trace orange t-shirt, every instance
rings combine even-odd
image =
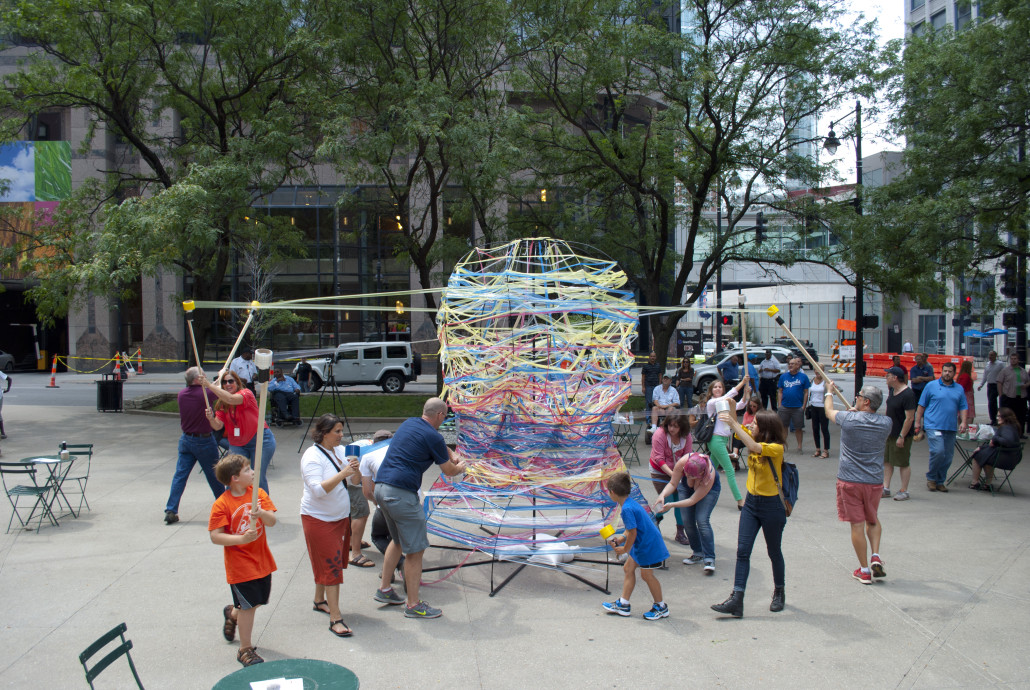
[[[258,539],[247,544],[223,547],[226,577],[228,584],[235,584],[263,578],[278,569],[268,547],[263,523],[259,519],[257,523]],[[250,526],[251,518],[252,486],[241,496],[234,496],[228,489],[214,502],[209,520],[209,532],[223,527],[226,534],[243,535]],[[277,510],[264,490],[258,488],[259,507],[273,512]]]

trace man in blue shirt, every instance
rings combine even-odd
[[[740,381],[740,372],[739,359],[737,355],[736,354],[719,364],[717,368],[723,379],[727,391],[735,386]]]
[[[788,371],[780,375],[777,385],[777,413],[785,429],[789,429],[792,422],[794,426],[798,454],[803,452],[802,448],[804,431],[804,408],[808,405],[809,391],[811,384],[810,379],[801,370],[801,358],[793,355],[788,362]]]
[[[271,395],[273,403],[277,407],[280,417],[288,423],[292,422],[295,426],[301,424],[299,409],[299,394],[301,390],[299,385],[291,376],[285,376],[281,369],[276,369],[274,378],[268,383],[268,391]]]
[[[932,365],[928,364],[926,354],[916,354],[914,357],[915,363],[908,372],[910,386],[918,399],[921,396],[922,392],[927,384],[934,380],[934,371]]]
[[[947,492],[946,481],[953,457],[956,437],[956,426],[959,433],[965,432],[967,424],[967,403],[964,389],[954,382],[956,368],[954,363],[949,362],[942,365],[942,377],[925,385],[917,407],[913,429],[918,434],[920,430],[925,430],[929,451],[929,466],[927,474],[927,488],[931,491]]]
[[[456,459],[438,430],[448,414],[447,402],[435,397],[426,401],[421,418],[410,418],[401,424],[393,438],[375,478],[374,499],[385,516],[391,539],[384,558],[381,585],[373,597],[377,602],[393,605],[406,604],[405,616],[412,618],[437,618],[443,613],[419,599],[423,554],[429,545],[426,527],[426,515],[417,495],[422,483],[423,474],[435,463],[446,476],[455,476],[465,471],[465,461]],[[391,585],[391,577],[403,553],[404,557],[404,578],[407,601],[396,594]]]

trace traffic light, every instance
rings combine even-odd
[[[763,212],[759,211],[756,216],[756,244],[761,245],[765,238],[766,228],[766,220]]]
[[[879,327],[879,316],[875,314],[865,314],[862,318],[862,325],[863,329],[875,329]]]
[[[1004,257],[1001,262],[1002,270],[1000,291],[1004,298],[1012,299],[1016,297],[1017,285],[1017,260],[1016,256],[1011,254]]]
[[[721,318],[722,325],[733,325],[733,315],[723,315]]]

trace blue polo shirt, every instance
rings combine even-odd
[[[728,359],[717,366],[725,381],[726,380],[738,381],[740,378],[740,366],[732,363],[732,359]]]
[[[923,424],[924,428],[943,431],[957,431],[957,415],[959,411],[968,409],[965,392],[961,385],[953,382],[950,386],[943,384],[941,380],[937,379],[926,384],[919,400],[919,406],[924,407]]]
[[[434,464],[445,464],[449,459],[448,449],[442,435],[421,417],[412,417],[402,423],[392,439],[376,477],[376,484],[386,484],[399,488],[416,492],[421,488],[423,474]]]
[[[810,388],[811,384],[810,380],[805,373],[799,370],[797,374],[791,375],[789,371],[781,374],[778,382],[777,387],[782,390],[782,398],[779,406],[786,408],[799,408],[803,406],[804,400],[804,391]]]
[[[915,383],[911,382],[912,378],[927,376],[934,377],[934,371],[932,365],[928,363],[925,365],[914,364],[911,368],[908,373],[911,389],[919,396],[929,383]]]

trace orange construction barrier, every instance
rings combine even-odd
[[[50,383],[45,387],[50,388],[59,388],[55,380],[56,375],[57,359],[56,353],[53,358],[52,366]]]
[[[137,376],[144,375],[143,363],[141,351],[141,348],[137,350]]]

